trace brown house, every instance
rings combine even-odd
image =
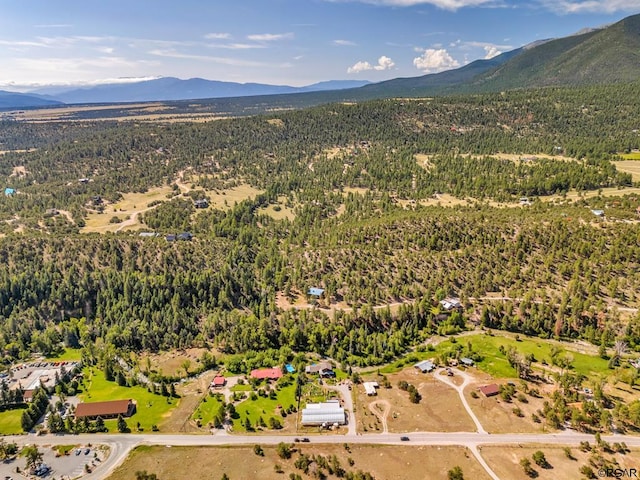
[[[77,419],[82,418],[94,419],[98,417],[105,419],[118,417],[120,415],[128,417],[134,414],[136,410],[136,404],[130,399],[125,400],[119,400],[99,402],[83,403],[78,404],[76,408],[75,416]]]
[[[479,388],[480,392],[482,393],[487,397],[498,395],[499,391],[499,386],[496,384],[488,384],[490,385],[486,385]]]

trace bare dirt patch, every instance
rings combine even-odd
[[[564,451],[564,447],[560,446],[539,445],[523,447],[517,446],[487,446],[481,447],[481,454],[485,460],[496,474],[502,479],[521,478],[527,478],[520,463],[521,458],[528,458],[532,466],[538,473],[537,480],[577,479],[585,477],[580,472],[580,468],[589,463],[590,453],[583,452],[575,447],[570,447],[571,453],[574,459],[568,458]],[[604,458],[609,459],[615,458],[621,468],[639,468],[640,462],[640,450],[633,450],[628,454],[603,454]],[[538,450],[542,451],[549,464],[550,468],[543,468],[535,464],[531,456]],[[598,469],[592,467],[596,475]]]
[[[12,172],[9,177],[23,177],[30,173],[26,170],[25,166],[17,166],[13,167]]]
[[[289,473],[299,473],[305,478],[316,478],[304,474],[293,465],[300,456],[296,451],[289,460],[279,459],[274,446],[263,446],[264,456],[255,455],[252,447],[154,447],[144,446],[139,448],[110,476],[109,480],[130,480],[133,472],[144,470],[158,474],[162,478],[177,480],[191,480],[198,472],[202,478],[219,479],[225,472],[230,479],[244,479],[279,480],[289,477]],[[451,446],[444,447],[424,446],[417,447],[351,445],[348,452],[342,445],[307,445],[295,444],[296,450],[308,455],[336,456],[344,469],[353,472],[360,470],[371,473],[376,479],[412,480],[419,479],[438,479],[447,477],[447,471],[456,466],[460,466],[466,479],[485,480],[489,477],[467,448]],[[276,465],[280,466],[284,473],[276,473]],[[353,466],[349,466],[348,458],[353,459]],[[188,465],[193,468],[184,468]]]
[[[423,374],[416,369],[410,368],[398,373],[386,375],[392,388],[379,387],[376,396],[367,397],[362,386],[354,386],[355,390],[357,426],[359,432],[382,432],[384,428],[380,417],[384,412],[377,414],[372,413],[372,408],[376,408],[375,403],[386,403],[390,405],[390,409],[387,415],[388,432],[437,431],[449,432],[454,431],[475,431],[475,425],[464,409],[457,393],[454,389],[434,379],[431,374]],[[410,402],[408,393],[398,388],[398,382],[402,380],[406,381],[416,387],[422,397],[420,403],[416,404]],[[375,375],[364,375],[363,381],[377,381],[382,385],[382,377]]]
[[[267,122],[268,124],[279,127],[284,127],[284,123],[281,119],[275,118],[267,120]]]

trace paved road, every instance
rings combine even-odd
[[[156,445],[191,446],[253,445],[257,443],[272,445],[281,442],[293,443],[296,437],[292,435],[188,435],[138,434],[124,435],[97,434],[95,435],[66,435],[9,437],[21,444],[47,445],[76,443],[87,444],[105,444],[111,448],[111,453],[99,468],[83,478],[87,480],[101,480],[107,478],[112,471],[123,462],[131,449],[140,444]],[[360,444],[397,445],[409,446],[414,445],[459,445],[468,447],[485,467],[491,472],[477,450],[478,446],[485,445],[550,444],[559,445],[577,445],[582,441],[594,442],[594,435],[565,432],[554,434],[493,434],[474,432],[417,432],[408,434],[410,442],[400,441],[401,434],[337,435],[310,436],[311,444],[342,444],[347,443]],[[631,447],[640,447],[640,437],[618,435],[602,436],[606,442],[624,442]],[[491,478],[497,479],[494,473]]]

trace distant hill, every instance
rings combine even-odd
[[[395,94],[411,96],[417,93],[422,95],[427,89],[431,94],[435,94],[448,91],[457,86],[463,86],[468,84],[483,73],[490,71],[504,64],[524,51],[523,47],[499,55],[490,59],[482,59],[474,61],[460,68],[417,77],[394,79],[365,86],[360,89],[363,93],[375,95],[380,94],[397,95]]]
[[[474,93],[533,87],[605,84],[636,81],[640,76],[640,15],[633,15],[602,29],[584,29],[579,33],[563,38],[539,41],[522,48],[505,53],[490,60],[478,60],[458,69],[412,78],[396,79],[366,86],[361,89],[374,95],[382,95],[386,92],[386,96],[427,96],[441,94]]]
[[[163,101],[216,98],[256,96],[334,90],[358,87],[368,84],[368,81],[328,81],[302,87],[295,87],[283,85],[273,85],[254,83],[241,83],[217,81],[195,78],[183,80],[172,76],[137,82],[107,84],[62,90],[58,87],[53,88],[47,87],[36,90],[37,93],[46,93],[58,100],[67,104],[84,103],[107,103],[130,102]]]
[[[605,28],[549,41],[526,51],[475,81],[473,85],[479,87],[487,86],[494,90],[501,89],[535,87],[554,85],[572,85],[603,84],[636,81],[640,76],[640,15],[634,15]]]
[[[33,107],[51,106],[61,104],[59,101],[45,98],[37,95],[9,92],[0,90],[0,109],[26,108]]]

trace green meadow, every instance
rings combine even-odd
[[[234,431],[246,431],[245,427],[243,423],[247,416],[254,427],[257,423],[260,416],[268,426],[270,417],[275,417],[284,425],[284,420],[277,411],[277,407],[281,406],[285,409],[292,405],[296,405],[295,394],[295,383],[293,382],[289,385],[277,389],[275,399],[259,396],[253,401],[250,397],[236,406],[236,410],[239,416],[234,422]]]
[[[111,382],[106,380],[102,371],[94,367],[84,369],[83,391],[79,396],[83,402],[94,402],[123,399],[133,399],[137,405],[136,413],[130,418],[125,419],[133,432],[138,421],[145,432],[150,432],[153,425],[158,425],[167,417],[177,404],[177,400],[151,393],[143,386],[124,387],[120,386],[115,382]],[[109,420],[104,422],[111,432],[116,430],[116,420]]]
[[[0,412],[0,435],[8,435],[19,434],[23,432],[21,424],[22,413],[27,409],[23,408],[8,410]]]

